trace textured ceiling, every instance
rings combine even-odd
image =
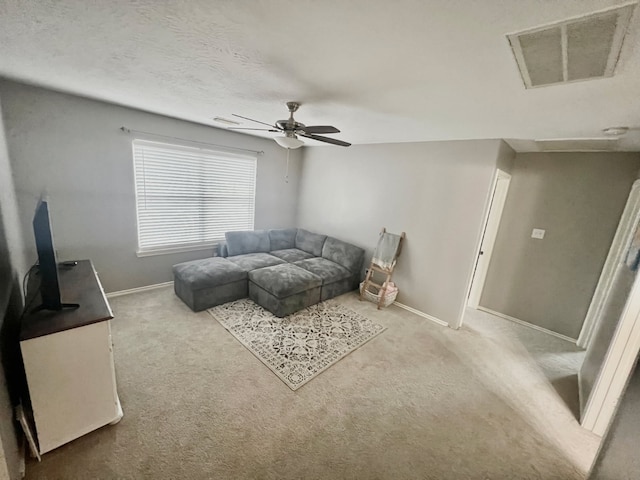
[[[639,11],[634,14],[615,77],[525,90],[505,34],[623,4],[612,0],[296,0],[215,1],[207,0],[160,1],[151,0],[0,0],[0,76],[217,126],[211,117],[235,113],[269,122],[286,117],[285,100],[297,100],[304,103],[295,118],[306,124],[333,124],[343,131],[334,137],[357,143],[370,143],[489,138],[506,138],[519,150],[533,150],[531,139],[599,137],[604,127],[625,125],[633,128],[619,143],[619,150],[640,150],[640,84]]]

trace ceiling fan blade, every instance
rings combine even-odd
[[[266,123],[261,121],[256,120],[246,117],[235,114],[232,114],[233,116],[247,120],[269,126],[269,127],[273,128],[277,128],[277,127],[271,124]]]
[[[335,127],[331,126],[323,126],[317,125],[319,126],[306,126],[299,129],[308,134],[321,134],[340,133],[340,130]]]
[[[261,131],[276,132],[280,132],[280,130],[272,128],[271,129],[261,128],[254,128],[236,127],[229,127],[226,129],[231,130],[250,130]]]
[[[328,137],[325,137],[317,135],[311,135],[300,133],[299,135],[304,137],[313,139],[319,141],[346,147],[351,146],[351,143],[346,142]]]

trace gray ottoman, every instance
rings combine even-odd
[[[278,317],[282,317],[319,302],[322,281],[321,277],[304,269],[292,264],[285,263],[255,270],[249,272],[249,296],[252,300]]]
[[[177,296],[181,299],[194,311],[199,311],[242,298],[247,297],[247,272],[237,265],[220,256],[204,259],[181,263],[173,266],[174,282],[174,290]]]

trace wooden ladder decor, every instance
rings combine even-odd
[[[377,308],[380,309],[384,301],[386,290],[391,278],[402,249],[403,242],[406,236],[405,232],[401,232],[398,245],[392,258],[387,258],[389,266],[386,267],[376,264],[375,261],[377,259],[378,247],[376,249],[373,256],[360,292],[360,300],[362,300],[364,292],[368,290],[371,286],[376,288],[379,296]],[[383,275],[385,279],[381,284],[377,283],[373,280],[375,272]],[[383,227],[380,233],[379,246],[381,238],[387,233],[385,228]]]

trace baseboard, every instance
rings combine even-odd
[[[174,281],[169,281],[171,282],[167,282],[151,285],[145,286],[124,290],[107,293],[106,296],[108,298],[112,298],[132,294],[146,291],[150,291],[172,285]]]
[[[442,320],[425,313],[396,301],[392,304],[401,308],[433,322],[441,326],[449,327],[448,323]]]
[[[505,314],[483,307],[479,306],[478,305],[477,309],[486,313],[505,319],[524,326],[559,338],[572,343],[576,345],[577,339],[572,338],[547,329],[530,323]]]
[[[106,294],[107,298],[111,298],[147,291],[149,291],[165,287],[173,284],[173,281],[162,283],[118,291],[112,292]],[[441,326],[449,327],[448,323],[442,320],[403,304],[396,301],[392,304],[433,322]]]

